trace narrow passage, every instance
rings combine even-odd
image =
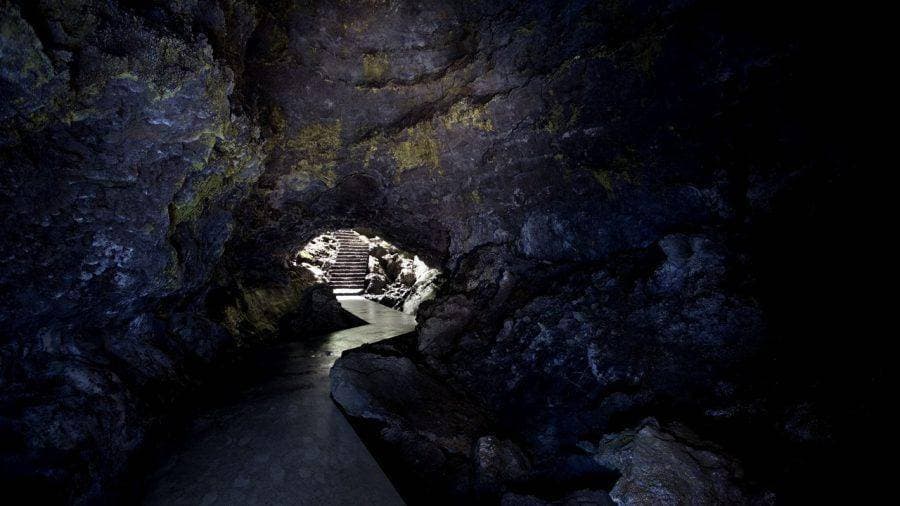
[[[247,385],[234,402],[202,414],[195,422],[183,446],[149,480],[145,504],[188,505],[241,504],[349,504],[386,505],[404,504],[402,499],[329,396],[329,370],[342,351],[412,331],[416,318],[357,296],[338,297],[343,307],[370,324],[327,334],[310,342],[285,344],[286,360],[259,384]]]

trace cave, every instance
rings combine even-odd
[[[653,0],[0,0],[0,486],[9,504],[394,504],[575,505],[866,503],[887,483],[872,456],[879,444],[864,440],[880,420],[887,357],[866,280],[883,279],[880,216],[871,206],[889,186],[871,181],[874,112],[885,109],[881,30],[859,8],[769,1]]]

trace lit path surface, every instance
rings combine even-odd
[[[202,413],[189,431],[182,446],[148,482],[144,504],[175,505],[402,505],[403,501],[329,396],[329,370],[342,351],[412,331],[415,326],[415,318],[359,297],[340,297],[343,307],[371,324],[326,334],[311,344],[293,343],[283,347],[287,357],[257,384],[249,385],[236,396],[236,401]]]

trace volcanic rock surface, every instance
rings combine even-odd
[[[215,367],[273,339],[295,339],[353,323],[309,270],[294,265],[297,250],[322,231],[364,226],[445,273],[436,297],[419,305],[417,334],[344,354],[334,369],[334,396],[394,477],[414,477],[452,500],[568,504],[626,498],[657,471],[597,460],[578,443],[637,428],[646,416],[682,422],[721,447],[721,463],[743,460],[744,480],[788,499],[805,498],[837,471],[827,460],[859,427],[841,414],[867,419],[880,365],[828,337],[852,327],[839,293],[852,293],[843,265],[856,264],[847,174],[856,168],[858,107],[820,97],[866,97],[857,73],[871,53],[829,27],[851,25],[844,12],[786,6],[782,2],[644,1],[512,1],[0,0],[0,458],[0,487],[38,501],[93,502],[119,496],[179,406]]]

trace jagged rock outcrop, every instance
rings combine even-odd
[[[4,490],[27,490],[34,500],[91,501],[110,496],[175,401],[223,357],[273,339],[348,323],[311,274],[293,266],[297,249],[324,230],[365,226],[443,271],[446,282],[418,308],[419,331],[412,341],[385,354],[356,351],[338,361],[336,398],[359,424],[376,412],[368,441],[404,472],[463,497],[568,503],[602,495],[614,482],[576,444],[625,430],[647,415],[682,420],[744,461],[747,474],[760,477],[790,499],[832,470],[823,460],[856,425],[841,419],[846,412],[867,414],[881,366],[821,335],[855,329],[835,294],[849,284],[840,266],[857,264],[847,178],[858,167],[860,110],[832,98],[868,95],[853,69],[831,72],[836,62],[864,62],[872,50],[809,16],[849,25],[848,13],[763,2],[663,1],[566,2],[469,1],[264,2],[252,0],[115,1],[99,0],[0,0],[0,183],[3,236],[0,242],[0,461]],[[386,379],[352,373],[372,366],[366,360],[382,360],[407,387],[402,393],[432,411],[392,400]],[[466,400],[467,422],[441,426],[433,442],[424,428],[450,415],[435,396]]]
[[[659,505],[685,503],[710,504],[774,504],[774,498],[763,492],[749,492],[742,482],[742,471],[737,463],[714,446],[700,440],[684,427],[677,426],[662,428],[656,420],[644,420],[636,429],[606,436],[592,451],[595,460],[602,465],[619,471],[622,475],[610,493],[611,499],[618,505]]]
[[[477,450],[489,424],[487,411],[434,378],[404,354],[404,347],[408,346],[408,337],[401,337],[361,347],[343,355],[340,366],[332,369],[332,396],[347,415],[361,422],[363,430],[377,442],[375,454],[406,468],[410,471],[394,478],[417,500],[422,500],[438,491],[446,495],[441,501],[461,501],[471,496],[477,480],[495,482],[497,477],[483,475],[503,472],[492,468],[505,466],[502,462],[485,462],[485,470],[476,475],[470,464],[476,455],[489,452]]]
[[[410,314],[415,314],[420,304],[435,297],[441,281],[441,273],[439,269],[431,268],[416,256],[402,251],[378,237],[368,238],[362,235],[362,239],[369,242],[369,264],[365,292],[367,298]]]

